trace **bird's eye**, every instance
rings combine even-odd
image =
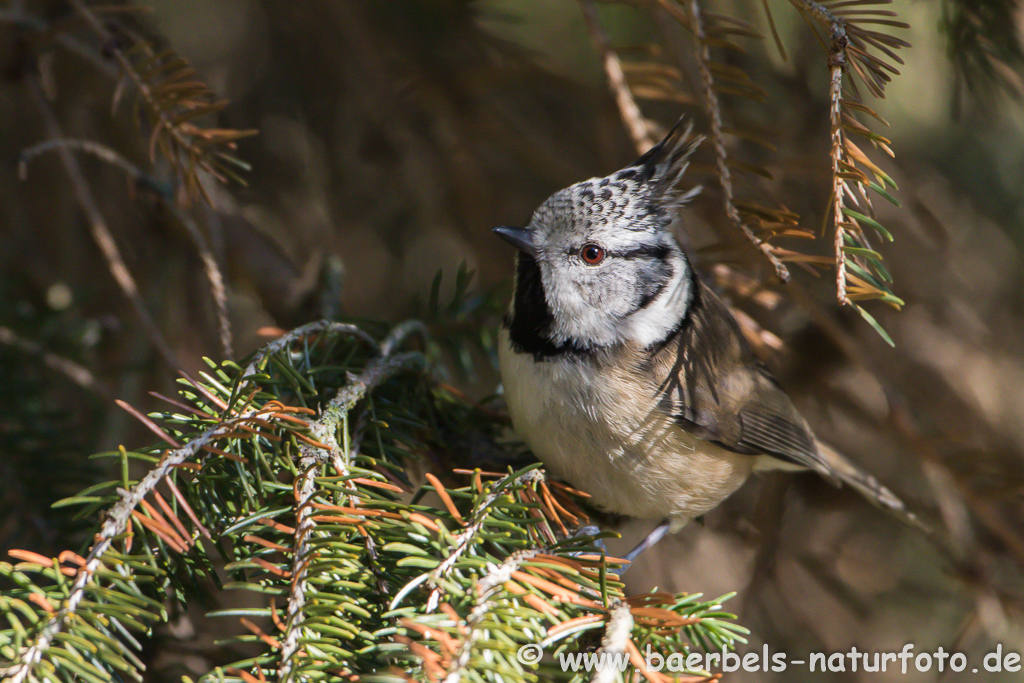
[[[590,265],[596,265],[602,262],[606,255],[605,249],[595,244],[585,244],[580,251],[580,256],[584,262]]]

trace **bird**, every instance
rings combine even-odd
[[[667,135],[634,163],[607,176],[586,180],[554,193],[536,209],[526,227],[500,226],[493,232],[516,248],[514,292],[498,333],[498,357],[503,390],[514,429],[551,474],[584,491],[598,508],[625,517],[661,520],[652,533],[626,557],[631,559],[662,537],[718,506],[754,473],[769,470],[812,470],[837,483],[849,485],[875,504],[910,520],[917,520],[894,493],[818,439],[777,379],[755,356],[725,303],[703,280],[675,234],[682,225],[682,207],[698,192],[679,189],[692,152],[702,140],[681,119]]]

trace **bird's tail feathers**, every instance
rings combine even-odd
[[[831,477],[838,482],[849,486],[855,490],[870,503],[892,515],[906,524],[919,530],[928,536],[936,536],[936,530],[913,513],[898,496],[882,484],[873,476],[865,472],[828,445],[819,441],[817,444],[819,453],[829,468]]]

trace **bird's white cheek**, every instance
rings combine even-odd
[[[648,306],[625,318],[620,332],[621,338],[629,340],[645,348],[663,341],[669,333],[673,331],[686,314],[692,297],[689,268],[679,268],[669,286]]]

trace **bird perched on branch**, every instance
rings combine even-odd
[[[812,469],[833,480],[850,485],[876,504],[913,520],[898,497],[818,440],[773,375],[754,357],[728,308],[702,281],[673,232],[681,220],[679,208],[693,195],[677,189],[698,139],[679,122],[663,140],[633,164],[606,177],[589,179],[555,193],[537,209],[527,227],[498,227],[494,232],[517,248],[515,290],[499,336],[499,358],[506,399],[516,431],[551,473],[590,493],[595,503],[607,511],[632,517],[664,520],[648,543],[719,505],[754,472],[769,469]]]

